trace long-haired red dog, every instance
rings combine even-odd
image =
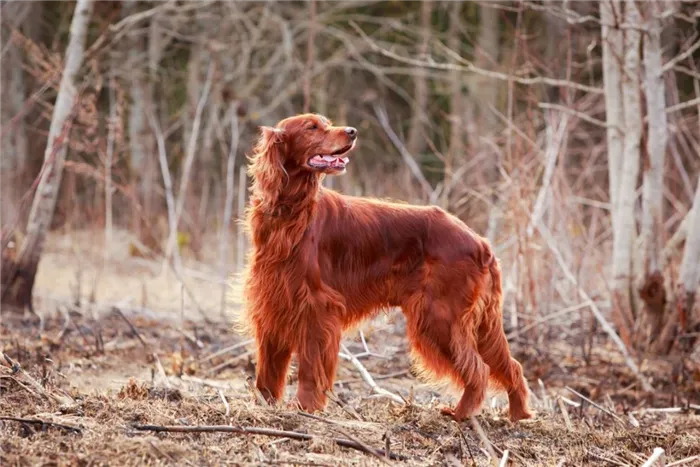
[[[298,387],[296,399],[303,410],[314,411],[325,408],[327,390],[333,387],[342,331],[382,309],[400,306],[406,317],[411,347],[426,371],[436,377],[448,377],[465,390],[455,409],[444,408],[442,412],[460,421],[477,412],[484,399],[489,379],[508,392],[510,417],[514,421],[531,417],[527,402],[528,390],[520,364],[512,358],[503,328],[501,312],[502,297],[499,265],[486,240],[469,229],[464,223],[436,207],[421,207],[342,195],[321,186],[322,175],[343,173],[358,137],[356,128],[334,126],[321,115],[306,114],[284,119],[274,128],[265,127],[250,159],[249,172],[253,179],[246,221],[253,242],[244,281],[245,314],[243,323],[256,337],[258,355],[256,385],[270,404],[282,399],[290,358],[295,352],[298,360]]]

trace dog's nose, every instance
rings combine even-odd
[[[356,129],[352,127],[346,127],[344,131],[352,140],[356,139],[357,135],[357,129]]]

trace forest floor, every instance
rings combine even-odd
[[[439,406],[455,404],[455,395],[421,382],[413,375],[401,314],[383,315],[362,327],[366,345],[351,331],[343,342],[382,388],[401,395],[405,404],[374,395],[354,364],[341,359],[332,398],[326,410],[311,417],[286,406],[270,407],[259,404],[249,384],[254,375],[255,352],[251,342],[233,333],[228,319],[218,317],[221,286],[209,280],[187,279],[191,293],[213,319],[207,323],[188,297],[181,306],[182,291],[176,278],[161,275],[115,254],[103,270],[88,253],[76,264],[76,248],[66,249],[61,239],[54,239],[42,263],[37,286],[37,310],[45,317],[42,331],[35,316],[1,315],[0,342],[5,358],[0,358],[0,463],[4,465],[199,465],[497,465],[507,450],[510,465],[642,465],[658,447],[665,449],[666,465],[700,465],[700,368],[686,365],[682,384],[672,385],[671,365],[644,365],[645,374],[658,389],[653,395],[637,390],[637,379],[602,338],[585,363],[580,350],[564,342],[553,342],[545,350],[519,342],[512,345],[530,383],[535,419],[514,423],[508,422],[505,396],[494,392],[475,419],[458,424],[440,415]],[[153,432],[147,428],[190,429],[201,426],[226,426],[233,432]],[[293,362],[285,398],[289,402],[296,388],[296,370]]]

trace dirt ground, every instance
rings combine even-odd
[[[213,272],[188,263],[190,273],[185,279],[194,297],[182,303],[183,289],[173,275],[158,274],[158,266],[115,253],[103,270],[99,254],[78,248],[91,242],[74,238],[53,238],[39,273],[36,293],[38,310],[44,316],[43,331],[36,317],[3,314],[0,326],[0,434],[0,461],[3,466],[48,465],[405,465],[492,465],[508,451],[509,465],[642,465],[657,446],[665,450],[666,465],[700,465],[700,370],[695,362],[686,363],[680,375],[665,364],[648,365],[643,369],[659,391],[649,395],[637,389],[636,379],[602,338],[587,364],[578,357],[579,351],[562,342],[554,342],[546,349],[537,349],[520,340],[512,345],[530,383],[535,419],[514,424],[508,421],[504,395],[494,393],[475,420],[457,424],[440,415],[439,406],[455,404],[455,396],[419,381],[413,374],[400,314],[383,315],[362,327],[366,346],[354,331],[343,341],[382,388],[401,395],[405,402],[400,404],[374,394],[352,362],[342,359],[328,409],[311,417],[286,406],[274,408],[259,404],[249,385],[254,375],[255,357],[251,343],[231,332],[227,316],[218,316],[221,288]],[[232,432],[144,432],[144,424],[181,430],[202,426],[226,427]],[[294,363],[286,390],[289,402],[297,384]],[[211,324],[204,320],[195,302],[211,317]]]

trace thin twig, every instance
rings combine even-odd
[[[698,460],[700,460],[700,455],[696,455],[694,456],[693,456],[678,460],[673,462],[666,465],[666,467],[674,467],[682,465]]]
[[[387,463],[385,459],[386,450],[381,454],[376,450],[368,446],[356,437],[341,428],[337,423],[333,421],[320,416],[314,415],[299,411],[298,414],[316,420],[320,421],[332,426],[341,434],[345,436],[354,442],[363,447],[364,451],[373,455],[379,459],[382,463]]]
[[[14,361],[5,353],[0,351],[2,357],[10,366],[13,374],[21,374],[27,383],[39,394],[47,399],[49,399],[63,405],[74,405],[75,401],[71,397],[63,395],[57,395],[49,392],[37,381],[24,370],[19,363]]]
[[[425,61],[401,56],[391,51],[381,47],[369,38],[354,21],[349,21],[350,26],[354,28],[367,43],[372,50],[394,60],[414,66],[450,71],[456,71],[471,72],[475,74],[489,78],[505,81],[512,81],[519,84],[526,85],[535,85],[539,84],[558,87],[567,87],[590,93],[603,94],[603,89],[585,85],[566,80],[555,79],[544,77],[521,77],[483,69],[476,66],[472,63],[457,54],[450,54],[459,61],[466,64],[466,66],[452,63],[439,63],[432,61]]]
[[[341,346],[343,353],[339,354],[342,358],[349,360],[358,370],[365,381],[375,393],[383,395],[400,404],[405,404],[405,400],[399,396],[378,386],[367,369],[362,364],[345,346],[343,343]]]
[[[220,397],[225,408],[225,417],[229,417],[230,415],[230,406],[226,398],[221,389],[218,389],[218,394]]]
[[[312,440],[319,437],[312,434],[256,427],[238,427],[226,425],[183,426],[138,425],[131,425],[136,430],[142,431],[163,432],[204,433],[216,433],[218,432],[279,437],[301,440]],[[365,447],[358,443],[349,439],[335,438],[331,438],[337,445],[365,452]],[[394,453],[390,453],[390,458],[394,460],[408,460],[405,456]],[[384,456],[385,453],[383,449],[372,448],[377,455]]]
[[[597,119],[588,115],[584,113],[568,107],[563,105],[546,103],[538,103],[538,106],[543,109],[557,110],[569,115],[573,116],[582,120],[592,124],[604,128],[609,128],[618,129],[617,125],[612,125],[602,120]]]
[[[198,363],[201,364],[211,360],[224,354],[229,353],[237,349],[248,345],[254,341],[252,338],[247,340],[243,341],[233,345],[217,351],[210,355],[199,360]]]
[[[17,422],[44,426],[51,426],[74,432],[78,433],[82,433],[82,428],[79,427],[52,422],[35,419],[30,419],[22,418],[7,416],[0,416],[0,420],[9,421],[13,421]]]
[[[380,124],[398,151],[411,172],[419,183],[425,194],[431,201],[432,205],[437,197],[435,192],[411,154],[395,133],[391,127],[387,116],[385,110],[375,103],[373,107]]]
[[[494,460],[498,461],[499,459],[494,450],[494,448],[490,441],[487,437],[485,432],[477,420],[474,416],[471,416],[471,422],[473,427],[479,437],[482,441],[488,453]]]
[[[563,399],[558,397],[557,402],[561,411],[568,431],[574,431],[572,423],[569,416],[568,411],[564,403]]]
[[[625,424],[625,422],[622,418],[605,408],[578,392],[566,385],[565,389],[569,391],[598,409],[609,415],[621,423]]]
[[[254,351],[249,351],[244,353],[230,359],[220,364],[213,367],[206,372],[206,374],[210,375],[218,373],[219,371],[244,359],[250,356],[256,352]]]
[[[325,393],[327,397],[345,412],[354,418],[359,421],[364,421],[361,415],[352,407],[345,404],[330,390],[326,390]]]
[[[641,467],[651,467],[658,466],[662,467],[665,466],[665,449],[658,447],[653,450],[652,455],[648,459]]]
[[[133,333],[138,339],[145,349],[149,349],[149,346],[141,336],[137,329],[131,322],[123,313],[119,308],[113,306],[113,311],[119,315],[127,324]]]
[[[13,381],[23,389],[32,395],[38,398],[39,399],[43,398],[42,397],[27,386],[21,382],[15,377],[10,375],[2,375],[0,378],[7,378]]]

